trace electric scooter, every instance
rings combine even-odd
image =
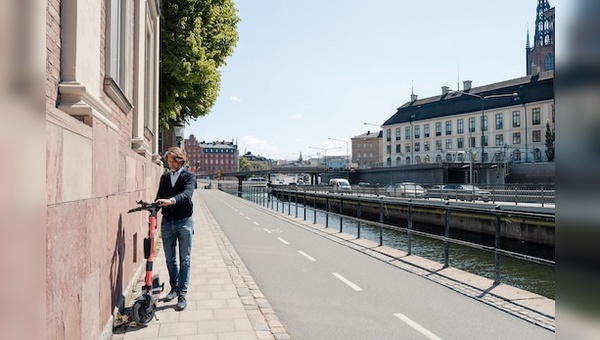
[[[159,207],[158,203],[150,203],[140,200],[135,202],[141,206],[127,211],[129,213],[146,210],[150,213],[148,227],[149,225],[148,237],[144,239],[144,257],[146,260],[146,269],[144,286],[142,288],[142,295],[136,300],[131,309],[131,318],[138,324],[146,324],[151,321],[155,314],[156,304],[159,298],[160,294],[164,289],[164,283],[161,284],[158,275],[152,275],[154,256],[154,250],[155,238],[157,231],[156,224]]]

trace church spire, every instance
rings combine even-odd
[[[530,42],[530,38],[529,27],[527,27],[526,44],[526,48],[528,51],[531,47]]]

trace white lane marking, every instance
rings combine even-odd
[[[316,261],[316,259],[315,259],[304,252],[302,251],[298,251],[299,253],[311,261]]]
[[[429,339],[434,340],[441,340],[441,338],[440,338],[423,327],[409,318],[404,315],[400,313],[395,313],[394,316],[395,316],[416,330],[425,336]]]
[[[241,212],[238,213],[243,216],[245,215]]]
[[[333,275],[356,291],[360,291],[363,289],[358,286],[341,275],[337,273],[332,273]]]
[[[252,219],[250,217],[246,216],[244,217],[248,220]]]
[[[254,221],[253,220],[253,224],[257,225],[255,226],[260,226],[260,224],[258,222]]]
[[[287,245],[290,243],[288,242],[282,238],[281,237],[277,237],[277,239],[281,241],[283,243]]]
[[[262,229],[268,233],[272,233],[271,232],[269,229],[265,228]]]

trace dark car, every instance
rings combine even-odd
[[[485,202],[489,201],[491,196],[490,192],[473,185],[463,184],[445,184],[441,189],[441,199],[456,199],[470,201],[481,200]]]

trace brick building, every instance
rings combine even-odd
[[[135,200],[153,201],[162,169],[158,146],[158,112],[159,0],[106,0],[84,1],[48,0],[46,7],[46,130],[46,339],[106,339],[111,338],[114,312],[124,307],[124,297],[131,294],[133,287],[144,268],[143,240],[147,234],[147,213],[127,214],[128,209],[136,206]]]
[[[554,24],[554,8],[550,8],[549,0],[538,0],[536,12],[535,29],[533,46],[530,45],[529,31],[527,34],[526,51],[526,75],[534,75],[540,72],[554,71],[555,57],[555,50],[554,45],[555,41]]]
[[[375,132],[368,131],[365,133],[351,138],[352,148],[352,161],[358,165],[358,168],[370,168],[379,166],[383,163],[382,144],[383,139],[382,130]]]
[[[206,143],[205,141],[199,142],[192,133],[185,141],[185,149],[190,168],[194,168],[197,174],[203,176],[213,175],[219,172],[224,173],[233,172],[237,172],[239,168],[239,153],[237,144],[233,142],[218,141]]]

